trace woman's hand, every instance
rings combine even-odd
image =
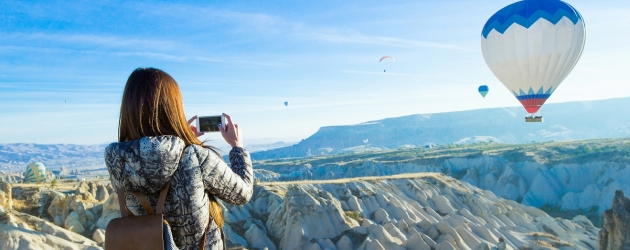
[[[199,117],[196,114],[195,116],[188,120],[188,122],[189,126],[193,133],[196,137],[200,137],[201,136],[205,134],[202,132],[198,132],[197,127],[191,124],[192,123]]]
[[[243,147],[241,135],[238,125],[233,123],[230,116],[224,113],[222,115],[224,116],[227,124],[221,124],[221,126],[219,129],[225,141],[233,147]]]

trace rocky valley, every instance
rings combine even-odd
[[[253,200],[243,206],[222,205],[227,223],[224,229],[231,249],[453,249],[487,249],[503,244],[509,249],[597,249],[599,229],[583,216],[577,216],[571,220],[551,217],[542,210],[498,197],[492,193],[439,173],[414,174],[315,181],[277,182],[258,183],[255,187]],[[72,190],[56,190],[47,187],[3,184],[0,194],[4,202],[0,204],[0,249],[36,248],[41,249],[100,249],[103,245],[104,230],[110,219],[120,216],[116,195],[107,183],[81,182]]]

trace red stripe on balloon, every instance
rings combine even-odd
[[[546,101],[548,99],[544,98],[532,98],[530,99],[520,100],[521,103],[524,107],[528,113],[533,114],[537,112]]]

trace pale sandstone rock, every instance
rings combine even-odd
[[[100,244],[101,243],[105,242],[105,231],[102,229],[96,229],[93,234],[92,237],[92,238],[95,242]]]
[[[484,242],[480,244],[473,250],[491,250],[491,248],[489,244],[485,242]]]
[[[83,225],[80,221],[79,217],[77,213],[73,211],[67,216],[65,221],[64,224],[64,228],[76,233],[81,234],[86,231]]]
[[[116,193],[112,193],[103,205],[103,210],[101,216],[97,221],[96,224],[97,228],[105,230],[110,221],[113,219],[121,217],[119,205],[118,197]]]
[[[458,250],[451,242],[447,241],[443,241],[443,242],[439,244],[436,250]]]
[[[416,233],[411,236],[403,245],[404,248],[408,250],[417,250],[415,249],[422,250],[430,250],[431,248],[423,239],[421,234],[420,233]]]
[[[364,242],[356,249],[361,250],[387,250],[384,246],[380,244],[380,242],[376,239],[374,239],[369,236],[368,236]]]
[[[382,208],[378,208],[374,213],[374,220],[375,222],[380,224],[391,221],[391,218],[390,218],[388,213],[383,209]]]
[[[322,248],[316,243],[312,243],[310,247],[309,246],[308,250],[322,250]]]
[[[245,239],[239,235],[234,232],[229,224],[225,224],[223,228],[223,229],[227,242],[234,244],[243,246],[243,247],[247,248],[249,245]]]
[[[345,235],[341,237],[336,244],[337,249],[340,250],[352,250],[354,249],[354,245],[353,243],[348,236]]]
[[[96,246],[96,243],[85,237],[81,235],[76,233],[54,225],[49,222],[41,220],[37,224],[39,231],[58,237],[70,242],[80,244],[88,245],[92,245]]]
[[[615,191],[615,195],[611,209],[605,211],[604,216],[604,223],[603,227],[599,233],[598,240],[598,249],[603,250],[630,249],[630,200],[626,198],[622,190]]]
[[[11,186],[8,182],[0,181],[0,206],[6,207],[4,208],[7,209],[13,209],[12,191],[12,187]]]
[[[33,230],[29,225],[23,222],[21,222],[17,224],[18,227],[26,230]]]
[[[91,250],[103,249],[95,245],[77,244],[49,234],[35,231],[27,230],[7,225],[0,223],[0,249],[7,250],[35,249],[50,250],[56,249],[69,250],[78,250],[80,249]]]
[[[246,232],[245,231],[244,237],[247,241],[249,246],[256,248],[261,248],[265,247],[269,249],[270,250],[274,250],[277,248],[276,247],[273,243],[268,237],[257,225],[253,224],[252,224]]]

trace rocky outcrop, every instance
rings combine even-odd
[[[422,174],[339,180],[264,184],[255,187],[253,199],[244,206],[225,205],[226,222],[236,234],[244,235],[249,247],[274,249],[486,249],[495,248],[516,249],[529,247],[544,249],[549,246],[559,249],[595,249],[598,229],[582,215],[570,220],[551,217],[539,209],[500,198],[491,192],[478,189],[471,185],[440,174],[428,173]]]
[[[60,172],[59,171],[59,176],[66,176],[70,175],[70,171],[64,166],[62,166]]]
[[[11,210],[13,207],[12,192],[12,188],[10,184],[4,181],[0,181],[0,206],[5,207],[3,208]]]
[[[624,249],[622,250],[630,249],[630,200],[626,198],[622,190],[617,190],[613,199],[612,208],[604,212],[604,224],[599,234],[598,243],[598,249],[603,250],[613,250]]]
[[[76,233],[66,230],[51,223],[45,220],[28,214],[6,209],[0,206],[0,249],[5,249],[9,250],[16,249],[101,249],[96,242]]]
[[[56,177],[54,173],[50,170],[46,170],[46,181],[49,182],[55,179],[56,179]]]
[[[0,181],[6,182],[9,183],[21,183],[23,179],[23,176],[20,174],[10,172],[0,171]]]
[[[581,211],[596,210],[599,215],[609,208],[616,189],[621,189],[630,193],[630,186],[624,185],[624,181],[630,178],[630,165],[626,162],[607,162],[597,161],[578,163],[562,163],[550,166],[534,161],[512,161],[499,156],[484,156],[469,158],[444,158],[431,161],[426,160],[415,162],[403,159],[399,162],[366,161],[358,165],[351,166],[347,164],[329,163],[313,166],[309,164],[298,165],[274,163],[258,163],[254,173],[257,180],[262,182],[279,181],[310,180],[321,180],[367,176],[385,176],[397,174],[427,172],[435,172],[442,173],[469,183],[485,190],[489,190],[503,198],[519,201],[526,205],[538,207],[548,206],[558,208],[564,211]]]
[[[113,219],[121,217],[120,211],[120,207],[117,194],[113,192],[108,198],[102,205],[102,212],[100,217],[96,223],[96,227],[99,229],[105,230],[110,221]]]
[[[332,238],[353,227],[359,226],[357,222],[344,214],[340,201],[324,190],[318,190],[295,185],[288,187],[284,200],[284,205],[271,212],[270,217],[271,219],[267,221],[266,227],[271,230],[270,234],[274,237],[280,239],[280,249],[307,249],[311,244],[310,239],[314,238],[327,239]]]
[[[109,194],[113,192],[111,184],[104,185],[100,183],[94,182],[84,182],[86,181],[80,183],[75,192],[75,194],[79,196],[83,200],[89,201],[94,200],[102,202],[106,200],[109,196]]]
[[[89,245],[74,243],[52,235],[47,233],[29,230],[0,223],[0,249],[12,250],[25,249],[40,249],[44,250],[65,249],[75,249],[94,250],[103,249],[96,245]]]

